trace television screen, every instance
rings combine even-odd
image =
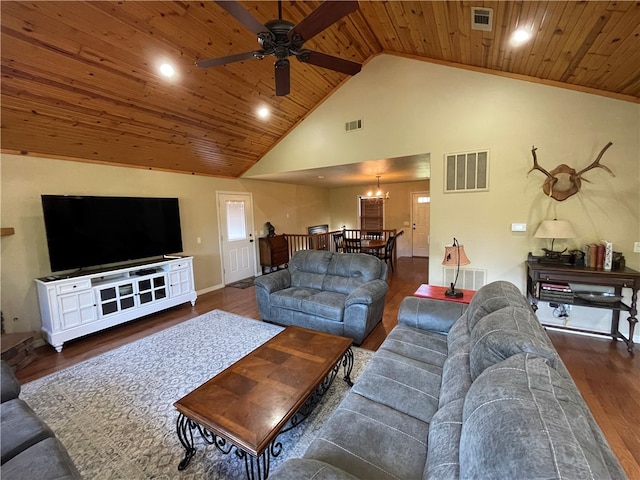
[[[108,197],[52,195],[41,195],[47,240],[52,272],[93,266],[97,266],[182,252],[182,242],[178,198]]]

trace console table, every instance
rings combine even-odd
[[[42,331],[48,343],[61,353],[64,342],[89,334],[187,302],[195,305],[197,294],[194,287],[192,256],[173,256],[105,269],[78,272],[74,274],[43,277],[35,280],[37,289],[42,323]]]
[[[537,311],[537,304],[540,299],[540,282],[559,283],[574,283],[610,287],[614,287],[614,295],[621,296],[623,287],[633,290],[630,305],[621,301],[602,303],[591,301],[583,300],[574,296],[572,300],[568,299],[559,300],[558,303],[563,303],[612,310],[612,317],[610,334],[571,327],[565,327],[553,325],[544,325],[549,327],[602,335],[609,335],[614,339],[620,339],[626,343],[628,352],[633,355],[634,343],[633,338],[635,326],[637,322],[637,295],[640,288],[640,272],[628,268],[612,271],[597,270],[593,268],[559,264],[541,263],[531,257],[526,261],[527,271],[527,294],[533,309]],[[629,338],[625,337],[619,330],[619,323],[620,311],[629,312]]]

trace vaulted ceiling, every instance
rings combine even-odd
[[[49,1],[24,2],[0,1],[2,30],[1,37],[1,145],[4,152],[89,161],[234,178],[241,176],[349,76],[293,60],[291,67],[291,93],[284,97],[275,97],[273,57],[205,69],[194,66],[194,61],[258,49],[255,36],[213,1],[188,2],[176,1],[109,2]],[[457,1],[453,2],[361,1],[359,8],[304,44],[308,48],[361,63],[380,53],[390,53],[557,85],[640,103],[640,2]],[[278,17],[278,4],[271,1],[244,1],[240,3],[261,23]],[[297,23],[319,6],[321,2],[283,1],[283,18]],[[471,29],[471,7],[493,8],[493,31]],[[533,31],[533,40],[517,48],[509,46],[509,35],[520,25]],[[167,80],[157,72],[161,62],[172,62],[178,74]],[[255,112],[263,105],[271,109],[271,116],[264,121]]]

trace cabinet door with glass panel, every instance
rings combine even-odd
[[[138,279],[130,279],[116,284],[112,284],[107,287],[98,288],[97,294],[99,303],[99,313],[101,317],[117,313],[163,299],[167,297],[167,288],[166,275],[163,273],[155,276]]]
[[[163,299],[167,297],[167,288],[166,275],[163,274],[139,280],[137,283],[137,289],[139,304],[142,305],[159,300]]]

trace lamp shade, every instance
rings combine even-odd
[[[559,220],[555,219],[553,220],[546,220],[541,223],[535,234],[535,238],[562,239],[574,238],[577,236],[570,222],[566,220]]]
[[[442,265],[447,266],[452,266],[456,267],[459,265],[467,265],[471,263],[465,252],[463,245],[455,244],[451,246],[445,246],[445,255],[443,260]]]

